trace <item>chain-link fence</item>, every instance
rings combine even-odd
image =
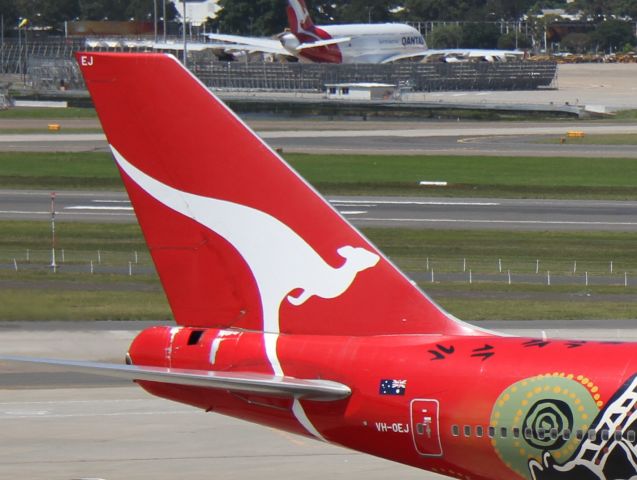
[[[501,63],[408,63],[386,64],[317,64],[256,62],[248,63],[230,62],[200,61],[189,65],[194,74],[210,87],[228,89],[318,91],[324,90],[325,84],[367,82],[374,82],[405,86],[414,91],[493,90],[528,90],[551,86],[556,76],[556,64],[552,62],[527,62],[517,61]]]
[[[325,84],[367,82],[387,83],[406,87],[414,91],[493,90],[528,90],[551,86],[556,79],[557,65],[553,62],[531,62],[527,61],[446,63],[346,64],[318,64],[251,62],[220,62],[208,51],[190,53],[188,66],[208,87],[224,89],[245,89],[271,91],[322,91]],[[115,51],[143,51],[148,49],[138,48],[111,48],[100,46],[91,46],[82,40],[62,40],[57,41],[35,42],[26,45],[5,41],[0,47],[0,65],[2,73],[25,74],[37,90],[83,89],[81,77],[72,57],[74,52],[87,49]]]

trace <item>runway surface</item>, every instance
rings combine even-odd
[[[70,479],[138,480],[213,479],[246,480],[295,479],[338,479],[383,480],[390,478],[435,480],[443,477],[312,440],[292,435],[151,397],[136,387],[82,389],[2,391],[0,403],[0,426],[3,440],[0,452],[0,478],[33,480]]]
[[[285,152],[419,154],[543,156],[621,157],[637,158],[637,149],[630,145],[590,145],[542,143],[547,138],[559,139],[572,130],[581,131],[588,135],[599,134],[637,134],[637,124],[614,122],[478,122],[432,122],[342,121],[326,122],[304,120],[293,127],[290,121],[252,121],[260,136],[270,145]],[[40,134],[0,134],[0,151],[107,151],[108,147],[104,135],[100,133],[44,133]]]
[[[356,226],[368,226],[452,229],[474,229],[534,230],[637,231],[637,202],[621,201],[598,201],[456,198],[450,199],[434,197],[340,197],[329,197],[330,203]],[[64,191],[56,193],[56,216],[57,220],[100,222],[135,222],[136,218],[125,192],[83,192]],[[50,192],[21,190],[0,190],[0,220],[48,220],[50,216]]]
[[[388,478],[440,480],[444,477],[319,442],[198,410],[150,396],[139,388],[122,381],[101,380],[87,381],[86,376],[58,370],[0,363],[0,478],[36,480],[66,479],[137,479],[172,480],[179,478],[200,479],[219,478],[237,480],[303,479],[384,480]],[[0,326],[0,354],[15,354],[112,361],[120,361],[137,330],[150,326],[153,322],[55,322],[51,323],[3,322]],[[637,339],[637,326],[631,321],[566,321],[560,322],[530,321],[526,322],[482,322],[482,326],[524,335],[541,335],[591,339]],[[56,382],[64,388],[55,388]]]

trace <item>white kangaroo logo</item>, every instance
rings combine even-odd
[[[349,288],[358,273],[376,265],[380,259],[378,255],[363,248],[348,246],[340,247],[337,251],[346,261],[341,267],[333,268],[301,237],[289,227],[271,215],[256,209],[227,201],[201,196],[175,189],[152,178],[129,163],[115,148],[111,146],[115,159],[128,176],[150,195],[166,206],[194,220],[220,235],[236,248],[248,265],[256,281],[261,300],[266,353],[275,374],[283,375],[276,351],[276,346],[279,330],[279,309],[281,303],[286,297],[293,306],[301,305],[313,296],[329,299],[340,296]],[[298,296],[289,295],[292,290],[302,289]]]

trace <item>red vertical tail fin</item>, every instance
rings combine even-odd
[[[451,318],[413,285],[393,265],[236,116],[172,56],[160,54],[81,53],[77,57],[178,324],[190,326],[229,327],[277,333],[360,335],[424,333],[470,334],[471,328]]]
[[[314,31],[315,27],[304,0],[288,0],[287,12],[288,22],[290,29],[294,35],[311,33]]]

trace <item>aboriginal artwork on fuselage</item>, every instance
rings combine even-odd
[[[492,443],[498,455],[507,466],[522,477],[531,480],[627,480],[637,476],[637,375],[630,378],[605,405],[598,388],[587,376],[562,373],[552,373],[528,378],[515,383],[502,392],[494,405],[491,416]]]

